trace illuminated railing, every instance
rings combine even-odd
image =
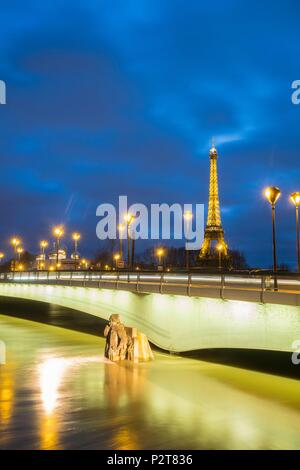
[[[40,271],[38,272],[16,272],[0,273],[0,281],[3,282],[48,284],[104,288],[123,289],[139,292],[154,292],[187,295],[205,295],[224,299],[229,298],[228,293],[232,297],[234,293],[239,297],[246,293],[248,297],[252,294],[258,294],[257,301],[263,302],[265,293],[300,295],[300,277],[277,277],[277,290],[274,285],[274,277],[267,275],[249,275],[215,274],[179,273],[115,272],[75,271]]]

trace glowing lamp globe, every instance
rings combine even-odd
[[[279,188],[274,186],[272,186],[265,189],[264,194],[266,198],[269,202],[271,205],[275,205],[281,194],[281,192]]]
[[[81,234],[77,232],[74,232],[72,235],[72,239],[75,241],[77,241],[81,238]]]
[[[300,204],[300,192],[293,192],[290,196],[290,200],[293,202],[296,207],[298,207]]]

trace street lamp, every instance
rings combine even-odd
[[[158,258],[158,270],[162,270],[163,269],[162,260],[163,257],[165,253],[163,248],[159,248],[156,250],[156,254]]]
[[[16,270],[17,252],[17,247],[20,245],[21,241],[19,238],[15,237],[13,237],[10,241],[11,245],[13,246],[14,256],[13,265],[13,269],[11,270]]]
[[[18,247],[17,248],[18,258],[20,262],[21,256],[21,255],[24,251],[24,249],[20,246]]]
[[[74,258],[75,262],[75,269],[77,266],[77,261],[80,257],[78,251],[78,243],[81,238],[81,234],[77,232],[73,232],[72,234],[72,238],[74,242],[74,253],[72,257]]]
[[[130,238],[131,240],[130,233],[130,226],[134,220],[135,218],[135,216],[129,213],[127,213],[126,215],[125,213],[124,220],[126,221],[127,225],[127,260],[128,268],[131,268],[133,263],[134,253],[134,239],[132,239],[132,248],[131,259],[130,256]]]
[[[72,238],[74,242],[74,250],[75,256],[78,252],[78,242],[81,238],[81,234],[77,232],[75,232],[72,234]]]
[[[271,204],[272,212],[272,228],[273,250],[273,261],[274,283],[274,290],[277,290],[278,288],[276,275],[277,271],[277,263],[276,244],[276,240],[275,219],[275,205],[281,194],[281,190],[277,187],[273,187],[273,186],[265,189],[264,194],[266,198],[269,202]]]
[[[24,251],[24,249],[20,246],[17,247],[18,260],[19,264],[18,265],[19,270],[20,270],[21,262],[21,256]]]
[[[2,252],[0,252],[0,265],[2,261],[5,256],[6,255]]]
[[[40,243],[40,248],[41,248],[43,257],[45,257],[45,250],[48,246],[48,241],[44,240],[43,239]]]
[[[119,261],[121,257],[119,253],[116,253],[114,256],[115,264],[117,269],[118,261]]]
[[[296,242],[297,256],[298,272],[300,272],[300,250],[299,231],[299,214],[300,196],[300,192],[293,192],[290,196],[290,200],[294,203],[296,211]]]
[[[119,234],[119,238],[120,250],[119,248],[120,256],[121,261],[123,258],[123,236],[124,228],[125,228],[123,224],[119,224],[118,228]]]
[[[64,235],[64,230],[63,226],[55,226],[53,230],[53,234],[56,239],[56,266],[58,269],[59,259],[59,246],[61,237]]]
[[[40,269],[45,267],[45,261],[46,259],[45,250],[48,246],[48,242],[49,241],[44,240],[40,241],[41,254],[39,258],[40,260],[38,268],[39,266],[39,270]]]
[[[84,269],[87,269],[88,265],[88,261],[87,260],[83,258],[81,261],[82,262],[80,262]]]
[[[193,216],[192,212],[190,210],[186,210],[183,215],[186,226],[185,234],[185,238],[189,240],[190,238],[190,233],[191,223]],[[189,270],[189,260],[190,262],[189,254],[189,250],[186,249],[186,269]]]
[[[219,243],[216,247],[218,251],[219,266],[218,267],[221,272],[222,266],[222,258],[223,244],[221,243]]]

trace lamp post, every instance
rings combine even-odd
[[[277,272],[277,264],[276,241],[275,218],[275,205],[281,194],[280,188],[272,186],[267,188],[266,189],[264,193],[271,206],[272,210],[272,229],[273,251],[273,261],[274,283],[274,290],[278,290],[278,286],[276,274]]]
[[[134,265],[135,251],[135,239],[136,238],[132,237],[131,250],[131,269],[134,269]]]
[[[41,267],[45,267],[45,261],[46,259],[45,250],[48,246],[48,241],[44,240],[43,239],[40,243],[41,252],[41,256],[42,262],[39,263],[39,270]]]
[[[298,272],[300,272],[300,250],[299,231],[299,214],[300,196],[300,192],[293,192],[290,196],[291,201],[294,203],[296,211],[296,242],[297,258],[297,262]]]
[[[83,267],[83,269],[87,269],[88,267],[88,260],[84,258],[83,258],[80,263]]]
[[[14,255],[12,271],[16,271],[17,255],[17,247],[20,245],[21,241],[19,238],[15,237],[13,237],[10,242],[13,247]]]
[[[218,264],[219,262],[218,267],[218,268],[221,272],[222,266],[222,258],[223,244],[221,243],[219,243],[216,247],[218,251],[218,261],[219,259]]]
[[[59,246],[61,237],[64,235],[64,230],[63,226],[55,226],[53,230],[53,234],[56,239],[56,267],[58,270],[59,258]]]
[[[163,270],[163,266],[162,261],[164,254],[164,250],[163,248],[159,248],[156,250],[156,254],[158,258],[158,271]]]
[[[21,264],[21,256],[24,251],[24,249],[20,246],[17,247],[18,261],[18,267],[20,271],[21,269],[22,271],[23,267]]]
[[[132,261],[133,261],[130,256],[130,239],[131,241],[130,232],[130,226],[135,218],[135,216],[131,214],[127,213],[124,218],[127,224],[127,262],[128,268],[129,270],[132,266]],[[134,242],[133,240],[132,252],[134,253]]]
[[[75,267],[76,269],[78,265],[77,261],[79,258],[78,247],[78,243],[81,238],[81,234],[77,232],[73,232],[72,234],[72,238],[74,242],[74,253]]]
[[[119,234],[119,248],[120,260],[123,260],[123,238],[124,226],[123,224],[119,224],[118,228]]]
[[[115,266],[117,270],[118,262],[121,258],[120,254],[118,253],[117,252],[114,256]]]
[[[190,233],[191,223],[193,216],[192,212],[188,210],[186,211],[185,211],[183,215],[186,227],[185,232],[185,238],[189,240],[190,238]],[[186,249],[186,269],[189,270],[190,261],[189,250]]]
[[[81,234],[77,232],[75,232],[72,234],[72,238],[74,242],[74,253],[77,254],[78,250],[78,242],[81,238]]]
[[[6,255],[2,252],[0,252],[0,264],[1,264],[3,259],[5,256]]]
[[[41,253],[43,257],[44,260],[45,258],[45,250],[48,246],[48,241],[44,240],[43,239],[40,243]]]
[[[25,251],[24,250],[20,245],[18,248],[17,246],[18,259],[20,263],[21,258],[21,254]]]

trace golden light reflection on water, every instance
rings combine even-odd
[[[143,368],[143,366],[131,363],[124,363],[116,364],[116,367],[111,367],[111,363],[104,364],[104,381],[103,386],[105,403],[109,411],[112,423],[118,421],[119,425],[116,430],[112,435],[110,442],[111,448],[122,450],[134,450],[140,448],[143,437],[134,424],[134,413],[139,414],[145,410],[145,405],[140,402],[144,401],[147,395],[147,368]],[[127,414],[127,410],[131,410],[130,419]],[[123,415],[124,409],[126,412],[124,421]]]
[[[46,415],[41,419],[40,430],[40,450],[60,450],[59,440],[58,442],[59,434],[59,423],[57,418],[55,414],[54,415]]]
[[[70,367],[80,366],[80,365],[98,362],[109,362],[105,359],[98,356],[92,357],[83,357],[61,358],[55,358],[55,357],[46,359],[43,363],[38,366],[39,372],[39,383],[41,391],[41,396],[45,412],[50,414],[54,409],[56,407],[59,396],[59,388],[64,377],[64,375]],[[112,363],[111,365],[116,365]]]
[[[104,364],[104,394],[105,401],[108,407],[113,410],[116,411],[142,396],[145,392],[146,369],[145,371],[137,365],[132,363],[126,363],[122,364],[115,364],[116,367],[111,367],[111,364]]]
[[[48,449],[81,448],[137,449],[144,448],[205,448],[300,448],[300,382],[237,368],[156,353],[154,362],[141,364],[124,363],[112,364],[103,357],[104,339],[47,326],[0,316],[0,333],[9,346],[9,362],[0,368],[0,417],[1,423],[0,448],[10,448],[14,447]]]
[[[138,441],[136,437],[132,431],[127,427],[122,427],[116,434],[114,440],[114,448],[118,449],[119,450],[135,450],[139,449]]]
[[[40,382],[41,396],[45,412],[48,414],[52,413],[56,406],[59,394],[59,389],[63,375],[67,367],[67,361],[63,359],[52,358],[47,360],[39,367],[40,377]]]
[[[1,383],[0,390],[0,426],[5,425],[10,421],[13,409],[14,385],[12,371],[8,371],[0,374],[0,385]]]
[[[40,446],[42,450],[49,449],[47,450],[59,449],[60,447],[58,440],[59,428],[59,421],[56,413],[55,412],[56,407],[60,405],[60,389],[67,373],[72,373],[70,369],[76,367],[86,364],[98,362],[106,362],[106,359],[98,356],[94,356],[90,357],[73,357],[63,358],[51,357],[46,359],[38,366],[39,380],[39,385],[41,392],[41,399],[45,414],[41,417],[40,432]],[[110,364],[113,366],[116,364]]]

